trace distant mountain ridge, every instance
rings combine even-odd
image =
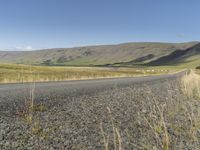
[[[159,63],[163,65],[168,64],[168,61],[175,62],[179,59],[184,59],[184,57],[189,57],[195,54],[200,51],[200,43],[196,42],[178,43],[139,42],[137,43],[127,43],[115,45],[90,46],[83,47],[67,48],[63,48],[49,49],[33,51],[0,51],[0,62],[9,63],[31,64],[38,65],[51,65],[86,66],[91,66],[126,65],[133,65],[144,64],[155,65],[159,64]]]

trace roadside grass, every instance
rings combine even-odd
[[[180,79],[180,89],[185,96],[186,94],[187,99],[181,99],[174,94],[173,93],[170,87],[173,85],[169,85],[168,98],[171,101],[167,103],[159,99],[158,96],[149,89],[151,97],[148,96],[149,102],[151,102],[149,106],[149,112],[147,116],[143,116],[155,136],[156,142],[157,140],[156,148],[166,150],[177,148],[186,148],[184,144],[179,142],[185,140],[189,147],[199,147],[199,139],[200,117],[200,112],[198,107],[200,103],[200,76],[196,74],[194,70],[190,70],[187,74]]]
[[[18,108],[17,108],[15,113],[16,117],[20,119],[23,124],[26,128],[24,136],[28,135],[32,137],[36,137],[39,139],[49,139],[49,135],[54,131],[58,128],[57,127],[45,126],[44,124],[44,120],[42,116],[48,109],[45,103],[36,102],[35,95],[35,82],[32,81],[30,84],[30,95],[28,99],[25,99],[24,104],[22,104],[22,107]]]
[[[69,67],[37,66],[33,66],[14,64],[0,64],[0,83],[14,83],[33,82],[31,81],[38,82],[56,81],[71,80],[93,79],[100,78],[121,77],[129,77],[143,75],[149,75],[158,74],[169,73],[170,71],[169,69],[165,69],[159,68],[156,69],[152,68],[120,68],[112,67],[114,68],[98,67]]]
[[[35,83],[33,82],[31,83],[30,84],[30,97],[24,101],[23,107],[20,108],[22,109],[17,109],[16,112],[16,116],[18,116],[28,127],[29,125],[30,131],[28,131],[32,134],[37,135],[41,133],[42,131],[42,127],[40,122],[40,118],[37,114],[37,112],[44,112],[45,110],[45,105],[43,104],[36,104],[35,99]]]
[[[107,109],[110,119],[112,128],[112,133],[113,135],[111,136],[107,133],[106,133],[103,128],[103,124],[101,121],[100,126],[100,130],[103,138],[104,148],[105,150],[109,150],[110,148],[109,149],[110,138],[114,138],[112,139],[114,147],[115,150],[119,149],[117,150],[122,150],[122,140],[121,135],[119,129],[115,126],[114,121],[114,119],[112,115],[111,109],[108,106]]]
[[[188,97],[193,98],[193,97],[198,98],[200,98],[200,75],[198,75],[198,71],[195,72],[194,70],[190,70],[190,72],[183,77],[182,78],[182,87],[183,93],[185,93]]]
[[[200,129],[200,112],[199,108],[200,102],[200,76],[196,74],[195,70],[191,70],[191,71],[180,79],[177,85],[173,85],[169,84],[163,89],[167,89],[166,94],[166,99],[161,99],[161,97],[150,88],[147,86],[143,92],[138,95],[130,96],[130,100],[131,99],[138,98],[136,103],[135,114],[131,114],[134,116],[138,116],[133,120],[137,121],[134,124],[132,132],[123,129],[127,127],[120,127],[121,122],[111,115],[111,111],[114,107],[110,109],[108,107],[108,118],[110,118],[111,122],[109,126],[114,129],[111,133],[107,133],[103,130],[102,123],[100,125],[100,130],[103,138],[104,150],[113,149],[126,149],[130,148],[130,144],[134,149],[148,150],[157,149],[167,150],[174,149],[199,149],[200,145]],[[118,142],[115,129],[119,129],[117,130],[120,131],[120,139],[121,143]],[[129,94],[125,94],[125,96],[119,98],[123,99]],[[147,98],[144,101],[143,98]],[[123,136],[127,134],[129,136]],[[127,101],[129,98],[126,98]],[[133,138],[137,137],[138,139]],[[137,89],[138,91],[141,89]]]

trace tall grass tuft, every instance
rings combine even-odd
[[[182,89],[183,93],[187,95],[190,98],[200,98],[200,76],[197,74],[196,74],[194,70],[190,70],[190,72],[189,72],[184,76],[182,77],[181,81]]]

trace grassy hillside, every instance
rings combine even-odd
[[[194,68],[198,66],[200,66],[200,44],[197,44],[185,50],[177,50],[173,52],[168,55],[159,58],[159,59],[149,62],[148,65],[153,66],[173,66],[189,68]]]
[[[33,51],[24,52],[24,51],[20,52],[12,51],[14,52],[0,51],[0,62],[9,63],[33,64],[38,65],[57,65],[80,66],[96,66],[101,65],[99,66],[113,65],[117,66],[130,65],[134,65],[147,63],[158,59],[162,57],[170,54],[178,50],[182,51],[187,49],[197,44],[197,42],[191,42],[187,43],[128,43],[116,45],[91,46],[86,47],[68,48],[53,49]]]

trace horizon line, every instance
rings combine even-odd
[[[162,41],[164,42],[160,41],[138,41],[130,42],[132,41],[128,42],[115,43],[105,44],[107,43],[103,44],[89,44],[77,46],[61,47],[44,48],[40,48],[34,49],[34,48],[30,50],[23,49],[19,50],[16,49],[17,50],[7,49],[3,49],[1,50],[0,48],[0,51],[16,52],[28,52],[35,51],[46,50],[61,49],[68,49],[81,48],[88,47],[103,46],[114,46],[126,44],[137,43],[153,43],[157,44],[155,43],[160,44],[158,43],[163,44],[176,44],[191,43],[200,43],[200,41],[196,40],[195,41],[191,41],[177,42],[169,42],[165,41],[167,42]],[[12,48],[14,49],[16,48]]]

